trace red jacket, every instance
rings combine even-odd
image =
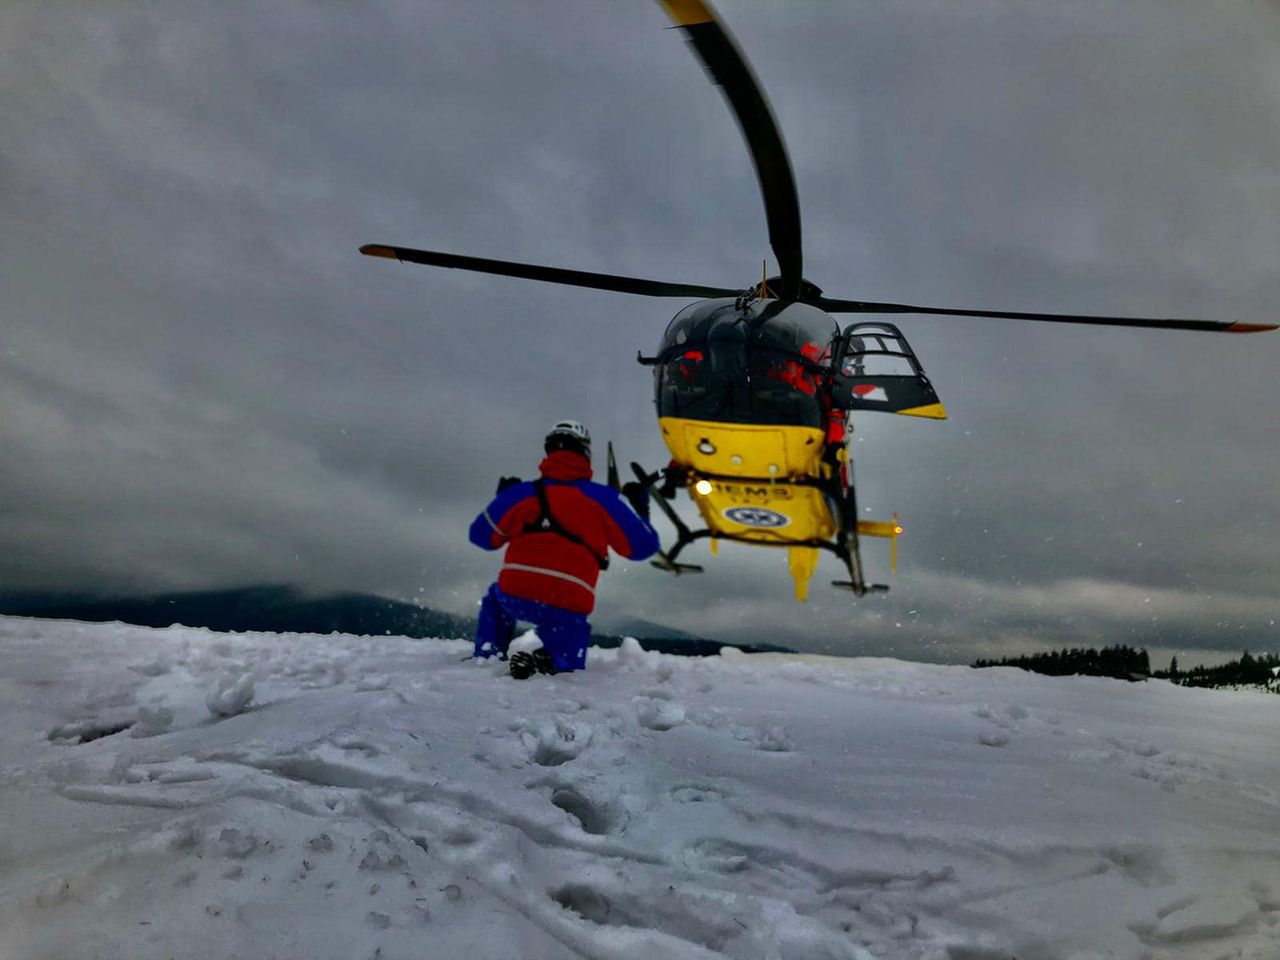
[[[580,454],[561,449],[548,455],[540,465],[547,502],[555,522],[572,536],[550,530],[528,530],[540,519],[541,507],[534,483],[526,480],[501,492],[471,524],[470,541],[487,550],[508,546],[497,586],[507,594],[588,615],[595,607],[595,584],[610,549],[628,559],[643,560],[659,548],[657,533],[610,487],[592,482],[590,459]]]

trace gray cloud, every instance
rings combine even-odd
[[[187,6],[11,3],[0,16],[0,534],[0,588],[160,589],[285,580],[318,589],[367,589],[467,612],[495,563],[464,544],[464,527],[501,474],[532,471],[547,422],[578,414],[629,459],[663,463],[646,374],[631,358],[652,346],[677,305],[371,261],[354,254],[360,242],[386,242],[702,283],[748,283],[768,247],[754,177],[729,111],[655,5],[376,3],[353,9],[298,2]],[[1273,8],[1169,3],[1099,6],[924,2],[797,8],[724,0],[720,6],[767,88],[792,152],[804,211],[807,274],[834,295],[1001,308],[1272,319],[1280,294],[1280,188]],[[902,319],[953,418],[944,424],[860,416],[855,446],[861,502],[877,516],[899,510],[908,529],[892,594],[856,602],[824,585],[837,571],[820,568],[809,605],[795,605],[782,555],[727,548],[700,581],[633,566],[608,573],[599,620],[637,615],[715,636],[774,640],[806,649],[959,659],[1042,643],[1121,642],[1213,649],[1275,646],[1280,426],[1270,338],[1086,330],[959,319]],[[867,545],[871,570],[887,572],[886,550]]]

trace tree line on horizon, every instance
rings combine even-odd
[[[1158,675],[1184,686],[1202,687],[1261,686],[1280,693],[1280,655],[1274,654],[1251,655],[1246,649],[1239,659],[1214,667],[1197,666],[1187,671],[1179,671],[1176,656],[1172,660],[1168,671]]]
[[[1072,648],[996,660],[979,659],[972,665],[976,668],[1008,666],[1052,676],[1084,675],[1110,677],[1128,680],[1144,679],[1151,675],[1148,654],[1145,649],[1138,650],[1122,645],[1100,649],[1092,648]]]
[[[1212,667],[1198,666],[1185,671],[1179,669],[1176,655],[1172,658],[1169,669],[1162,671],[1150,671],[1148,650],[1118,645],[1101,649],[1091,648],[1073,648],[999,659],[978,659],[972,667],[981,668],[1007,666],[1052,676],[1080,675],[1109,677],[1133,681],[1148,679],[1165,679],[1183,686],[1200,687],[1225,687],[1252,686],[1280,692],[1280,654],[1251,655],[1246,649],[1239,659]]]

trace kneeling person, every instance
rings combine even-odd
[[[590,437],[586,427],[575,421],[559,421],[546,436],[539,480],[502,482],[497,496],[470,526],[470,542],[488,551],[507,547],[501,574],[482,600],[475,649],[477,658],[506,653],[518,620],[534,624],[543,646],[539,651],[513,653],[510,660],[512,676],[523,679],[536,671],[547,673],[584,669],[590,629],[587,617],[594,608],[597,577],[608,565],[608,550],[632,560],[645,560],[659,548],[658,536],[648,521],[648,488],[629,482],[623,491],[631,505],[613,488],[591,481]]]

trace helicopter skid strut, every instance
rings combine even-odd
[[[670,496],[664,496],[664,488],[658,484],[665,479],[666,470],[648,474],[638,463],[632,462],[631,466],[637,480],[649,490],[651,502],[656,503],[677,531],[676,543],[669,549],[660,549],[650,565],[675,575],[703,572],[703,566],[678,562],[677,558],[684,548],[701,539],[712,538],[747,543],[754,546],[807,547],[829,551],[844,563],[849,572],[849,580],[831,580],[831,586],[849,590],[859,597],[872,593],[887,593],[890,587],[885,584],[867,584],[861,574],[861,567],[856,538],[849,538],[852,542],[852,550],[842,542],[833,543],[823,540],[801,541],[784,541],[772,544],[724,533],[714,534],[709,529],[691,530],[667,500],[674,497],[675,490],[670,488]]]

